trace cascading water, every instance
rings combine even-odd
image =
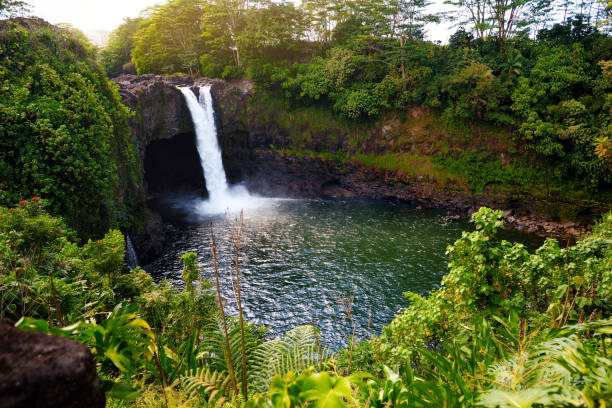
[[[223,167],[221,152],[218,143],[211,92],[210,86],[200,87],[199,101],[190,88],[179,88],[185,97],[187,105],[192,117],[196,133],[196,144],[204,174],[206,185],[210,198],[211,202],[216,200],[228,190],[228,186],[225,171]]]
[[[131,270],[139,266],[139,263],[137,255],[129,235],[126,235],[126,248],[125,257],[128,268]]]
[[[196,134],[196,145],[200,158],[206,184],[206,188],[209,194],[209,200],[202,202],[192,203],[193,208],[196,212],[204,214],[211,214],[257,207],[261,205],[264,199],[251,196],[243,185],[232,186],[228,184],[222,160],[221,150],[218,143],[213,104],[210,86],[201,86],[198,99],[189,87],[179,87],[184,96],[193,121]]]

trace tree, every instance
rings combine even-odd
[[[547,24],[551,21],[551,16],[553,12],[554,8],[554,0],[533,0],[529,6],[530,24],[532,26],[532,30],[534,38],[536,37],[538,32],[542,29],[546,28]]]
[[[281,63],[300,50],[307,29],[307,25],[303,10],[295,7],[292,3],[263,0],[258,3],[258,7],[249,10],[246,17],[246,28],[241,41],[243,49],[243,57],[249,58],[248,65],[254,59],[261,61],[265,60],[272,63]]]
[[[489,37],[493,37],[495,33],[502,52],[507,41],[518,29],[523,28],[530,23],[529,14],[530,6],[534,0],[448,0],[444,3],[457,7],[456,15],[454,19],[459,21],[462,25],[471,25],[477,37],[481,39]]]
[[[99,55],[99,60],[104,67],[109,77],[113,77],[123,73],[135,73],[135,67],[132,61],[131,53],[134,47],[134,36],[144,18],[126,18],[122,24],[111,33],[109,40],[106,46]]]
[[[206,5],[201,25],[203,31],[202,36],[205,40],[206,44],[213,53],[231,50],[233,61],[235,67],[242,67],[243,63],[241,56],[243,43],[247,25],[247,14],[250,3],[246,0],[214,0]]]
[[[597,8],[597,24],[599,27],[603,27],[609,31],[612,26],[612,0],[599,0]]]
[[[485,64],[473,61],[470,65],[459,71],[449,83],[447,89],[451,103],[450,111],[451,109],[454,116],[463,119],[469,119],[474,118],[481,120],[485,112],[491,106],[497,104],[498,100],[495,78],[491,69]]]
[[[83,46],[87,48],[91,51],[95,52],[96,46],[92,44],[89,38],[83,31],[69,23],[60,23],[55,25],[69,33]]]
[[[301,6],[301,7],[310,22],[309,36],[311,40],[327,43],[331,42],[333,30],[339,21],[339,13],[340,9],[338,1],[322,0],[303,0]]]
[[[402,80],[407,78],[407,71],[406,66],[408,55],[407,45],[412,42],[423,39],[424,33],[423,29],[426,23],[439,21],[438,16],[425,13],[425,9],[432,3],[427,0],[389,0],[385,6],[385,11],[389,26],[389,33],[397,42],[397,46],[394,48],[393,53],[399,62]]]
[[[201,46],[201,38],[200,27],[202,20],[204,8],[204,0],[173,0],[166,4],[155,6],[150,11],[150,15],[139,25],[139,29],[134,35],[134,48],[132,52],[132,57],[138,73],[167,73],[184,72],[195,76],[199,71],[199,58]]]
[[[452,19],[459,22],[460,25],[464,26],[471,27],[477,39],[481,39],[491,35],[490,34],[492,27],[489,22],[490,20],[490,4],[489,0],[447,0],[443,3],[457,7],[455,14]]]
[[[511,35],[518,29],[524,27],[527,23],[527,15],[529,0],[491,0],[491,9],[493,13],[493,19],[495,27],[497,30],[500,49],[503,51],[505,45],[510,35]]]

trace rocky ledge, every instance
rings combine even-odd
[[[210,86],[215,104],[216,115],[220,132],[224,134],[230,134],[238,130],[248,128],[248,124],[244,123],[246,115],[246,106],[251,85],[247,82],[229,83],[220,79],[195,78],[187,76],[135,75],[125,74],[111,80],[118,85],[123,104],[130,108],[135,114],[129,121],[130,127],[143,159],[146,147],[155,140],[168,139],[182,133],[193,132],[194,128],[191,117],[179,87],[190,87],[197,95],[201,86]]]
[[[397,172],[377,169],[354,162],[339,162],[306,156],[300,157],[280,154],[269,149],[252,152],[251,160],[239,160],[241,178],[250,190],[264,195],[315,198],[334,198],[341,199],[362,198],[401,201],[425,208],[440,208],[448,210],[446,221],[468,217],[482,206],[503,210],[505,215],[505,225],[509,228],[544,237],[552,237],[567,241],[572,241],[588,232],[589,224],[566,220],[554,220],[545,216],[534,215],[534,212],[546,213],[548,206],[554,205],[558,207],[572,204],[568,202],[549,203],[535,197],[523,197],[519,202],[513,196],[478,194],[471,194],[450,188],[443,188],[434,182],[421,178],[412,178]]]

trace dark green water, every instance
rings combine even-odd
[[[472,229],[466,221],[443,223],[444,211],[418,210],[412,207],[384,202],[355,201],[273,200],[261,208],[244,212],[244,237],[241,255],[242,293],[245,311],[249,321],[269,326],[271,335],[281,335],[295,326],[314,322],[321,330],[325,343],[335,348],[344,344],[351,328],[338,301],[339,296],[353,296],[352,314],[358,325],[357,335],[362,338],[380,332],[381,328],[392,320],[398,310],[409,305],[403,292],[412,291],[423,294],[438,286],[446,270],[446,247],[460,237],[461,231]],[[189,251],[197,252],[206,277],[213,277],[209,232],[206,222],[208,218],[190,215],[185,222],[175,223],[176,230],[166,254],[145,268],[158,278],[166,278],[179,283],[181,272],[180,254]],[[237,309],[230,278],[234,253],[224,216],[213,217],[224,297],[228,303],[228,313],[235,315]],[[507,233],[506,238],[517,238],[525,243],[530,239],[524,235]]]

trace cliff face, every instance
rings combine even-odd
[[[231,138],[230,144],[248,137],[250,133],[246,106],[249,100],[249,91],[248,84],[233,85],[224,81],[201,78],[196,79],[184,76],[132,75],[123,75],[113,79],[118,86],[123,103],[133,111],[133,115],[129,119],[129,125],[137,145],[141,167],[144,171],[140,180],[147,198],[155,198],[172,191],[197,191],[205,196],[204,181],[196,148],[193,122],[183,96],[178,87],[190,87],[197,95],[201,86],[209,85],[213,96],[218,130],[222,143]],[[141,260],[146,262],[157,254],[163,249],[164,224],[159,216],[149,208],[144,208],[144,224],[141,230],[134,232],[134,244]]]
[[[199,158],[195,157],[194,126],[183,96],[178,87],[190,87],[197,95],[201,86],[210,85],[213,98],[218,135],[230,179],[234,182],[256,180],[259,172],[256,165],[248,165],[251,161],[258,161],[257,152],[270,149],[271,144],[278,143],[284,138],[280,133],[277,124],[252,114],[250,108],[251,84],[246,81],[231,83],[219,80],[178,76],[167,77],[156,75],[123,75],[112,80],[118,85],[123,103],[135,113],[128,121],[137,142],[142,166],[145,172],[142,182],[149,197],[156,195],[173,182],[183,185],[181,178],[164,178],[164,174],[175,173],[176,168],[184,173],[185,178],[193,180],[193,185],[182,187],[203,188],[204,182],[199,165]],[[164,162],[157,161],[149,163],[155,157],[166,158]],[[153,174],[154,180],[149,178]]]
[[[172,138],[178,134],[193,131],[193,125],[181,93],[176,87],[181,86],[187,86],[192,85],[185,78],[177,77],[164,78],[153,75],[123,75],[112,80],[119,85],[119,90],[123,103],[131,109],[134,113],[129,122],[132,132],[138,143],[138,147],[142,160],[145,155],[145,149],[152,141]]]

